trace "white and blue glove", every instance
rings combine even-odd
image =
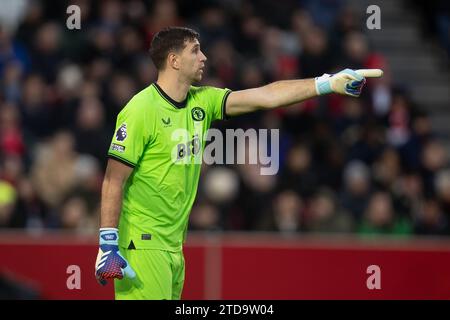
[[[132,280],[136,279],[136,274],[127,261],[121,254],[119,250],[118,243],[119,236],[117,228],[100,228],[99,244],[100,246],[95,267],[95,275],[98,282],[102,285],[107,285],[107,279],[121,279],[126,276]]]
[[[315,80],[316,91],[318,95],[323,95],[331,93],[335,93],[357,97],[361,94],[362,89],[366,82],[366,77],[380,77],[383,75],[383,71],[380,69],[360,69],[358,70],[346,69],[334,74],[325,74],[319,77],[316,77]]]

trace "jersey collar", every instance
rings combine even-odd
[[[165,100],[176,108],[179,109],[184,108],[186,107],[187,97],[181,102],[176,101],[169,96],[155,81],[153,84],[157,91]]]

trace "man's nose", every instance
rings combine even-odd
[[[202,52],[201,53],[201,57],[202,55],[201,60],[203,62],[207,61],[207,59],[206,55]]]

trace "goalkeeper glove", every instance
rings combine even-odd
[[[95,269],[96,280],[102,285],[107,285],[107,279],[115,279],[113,278],[121,279],[125,276],[133,280],[136,278],[136,274],[127,261],[120,253],[118,245],[118,228],[101,228],[100,230],[99,251],[97,257]]]
[[[331,93],[335,93],[357,97],[361,94],[361,90],[366,82],[366,77],[380,77],[383,75],[383,71],[379,69],[361,69],[359,70],[345,69],[336,74],[331,75],[329,74],[325,74],[320,77],[316,77],[315,80],[316,91],[318,95],[322,95]]]

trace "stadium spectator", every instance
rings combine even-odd
[[[367,206],[372,186],[370,167],[358,160],[354,160],[348,163],[343,173],[344,184],[343,191],[340,197],[343,206],[352,216],[355,221],[360,221]]]
[[[412,225],[410,221],[402,217],[398,217],[395,212],[394,209],[391,195],[384,191],[378,191],[372,195],[362,221],[358,227],[358,233],[369,236],[370,235],[381,235],[404,236],[410,235],[412,232]]]
[[[33,164],[31,170],[32,180],[39,195],[46,205],[51,208],[55,208],[61,204],[64,198],[74,187],[76,183],[76,173],[75,169],[78,156],[74,149],[74,139],[72,133],[63,131],[58,133],[48,142],[38,148],[36,160]]]
[[[419,211],[420,215],[417,220],[414,227],[415,233],[421,235],[444,235],[448,234],[448,218],[443,212],[439,202],[434,199],[428,199],[423,203],[423,208]]]
[[[274,196],[273,207],[269,215],[261,219],[261,223],[258,229],[266,231],[275,231],[285,235],[294,234],[304,230],[304,223],[303,218],[305,207],[304,202],[294,190],[285,189]]]
[[[353,232],[354,224],[353,219],[349,213],[343,210],[338,206],[336,196],[330,189],[323,188],[317,192],[311,200],[307,211],[305,220],[306,228],[309,232],[324,233],[336,232],[343,233],[348,233]]]
[[[104,155],[107,151],[111,140],[111,129],[105,125],[105,121],[104,108],[100,100],[93,97],[91,98],[84,98],[80,101],[80,105],[77,111],[74,129],[73,129],[76,147],[75,148],[78,153],[92,155],[106,168],[106,160]]]

